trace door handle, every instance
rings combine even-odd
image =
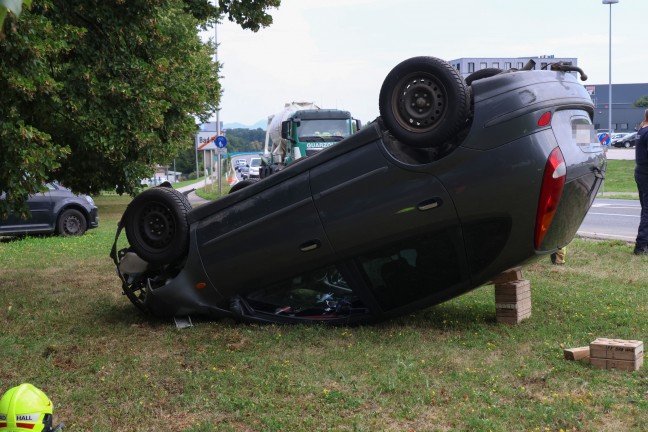
[[[312,251],[320,247],[322,242],[318,239],[314,239],[306,242],[300,245],[300,250],[303,252],[307,252]]]
[[[439,198],[433,198],[421,202],[417,205],[417,209],[421,211],[424,211],[432,209],[439,207],[442,203],[442,200]]]

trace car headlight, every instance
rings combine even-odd
[[[93,206],[95,205],[94,200],[92,199],[93,198],[87,195],[84,195],[84,197],[89,204]]]

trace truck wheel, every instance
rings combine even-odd
[[[228,193],[229,194],[233,193],[246,187],[257,182],[256,180],[248,179],[240,181],[233,185]]]
[[[163,187],[156,187],[144,191],[133,199],[126,209],[122,218],[127,238],[134,252],[142,259],[153,264],[170,264],[178,261],[186,255],[189,243],[189,226],[186,215],[192,208],[186,196],[176,190]]]
[[[443,60],[433,57],[414,57],[400,63],[388,74],[381,88],[379,99],[380,114],[386,127],[397,139],[410,146],[420,148],[440,146],[455,134],[465,125],[469,112],[469,94],[463,79],[455,68]]]

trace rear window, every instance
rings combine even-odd
[[[598,140],[596,132],[591,122],[588,113],[582,110],[565,110],[556,112],[552,121],[552,125],[557,139],[563,143],[568,140],[574,143],[585,153],[592,153],[601,152],[603,147]],[[570,124],[570,128],[558,127],[560,124]]]

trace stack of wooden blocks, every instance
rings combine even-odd
[[[589,357],[590,363],[594,368],[612,369],[628,371],[634,371],[639,369],[643,363],[643,342],[636,340],[624,340],[616,339],[598,338],[589,344]]]
[[[492,282],[495,288],[496,316],[497,323],[516,324],[531,316],[531,294],[530,281],[523,279],[521,268],[515,268],[505,272],[494,278]]]

